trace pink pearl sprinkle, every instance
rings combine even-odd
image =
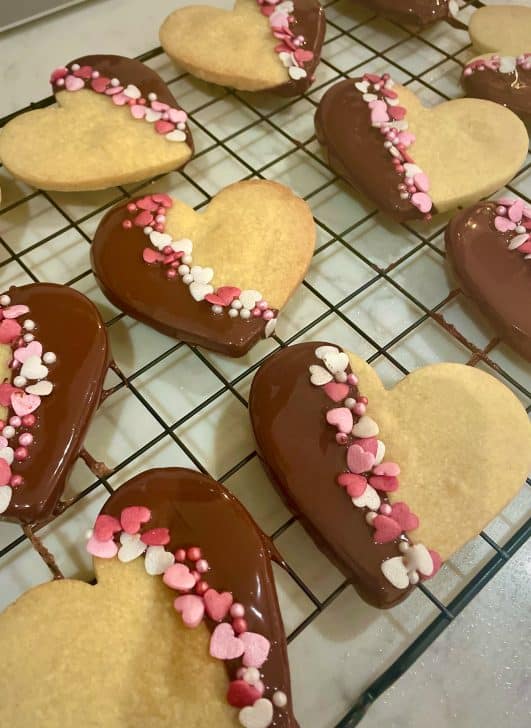
[[[122,221],[122,227],[125,229],[131,229],[133,225],[132,221],[128,219]]]
[[[191,561],[195,562],[202,558],[201,548],[197,547],[190,547],[187,552],[187,558]]]
[[[24,433],[19,436],[18,441],[21,446],[26,447],[32,444],[33,440],[33,436],[29,433]]]
[[[404,167],[400,164],[396,166],[396,171],[400,174],[402,174],[404,171]]]
[[[162,214],[158,215],[157,215],[155,219],[157,223],[163,224],[166,222],[166,218],[165,215],[160,215]]]
[[[20,417],[16,416],[12,416],[9,420],[9,424],[14,427],[20,427],[22,422]]]
[[[392,513],[392,509],[390,505],[386,503],[383,503],[380,507],[380,513],[387,516],[391,514]]]
[[[245,619],[241,618],[237,618],[233,620],[232,625],[234,632],[237,634],[243,633],[247,631],[247,623]]]
[[[161,233],[164,232],[164,227],[162,224],[158,223],[154,226],[154,228],[156,231]]]
[[[252,309],[252,315],[255,317],[260,317],[262,316],[262,312],[259,307],[254,307],[256,308]]]
[[[137,211],[137,207],[135,203],[133,202],[131,202],[127,204],[127,210],[131,213],[135,212]]]
[[[22,417],[22,424],[27,427],[32,427],[35,423],[36,419],[34,415],[33,414],[29,414]]]
[[[500,216],[505,216],[506,214],[506,208],[503,206],[498,206],[496,209],[496,214]]]
[[[195,570],[191,572],[191,573],[195,580],[196,584],[201,580],[201,576],[198,571]]]
[[[348,438],[346,434],[341,432],[336,434],[335,439],[336,437],[336,442],[340,445],[344,445],[348,442]]]
[[[166,209],[164,206],[160,206],[157,210],[157,214],[160,215],[165,215],[166,211]]]
[[[347,382],[351,385],[355,386],[358,384],[358,380],[357,376],[352,373],[349,373],[347,377]]]
[[[353,407],[353,411],[356,415],[361,416],[365,414],[366,410],[366,406],[362,403],[355,403],[357,404]]]
[[[274,318],[274,312],[271,310],[267,310],[263,312],[263,319],[268,320],[270,320]]]
[[[163,248],[163,251],[164,255],[170,255],[174,252],[173,251],[172,247],[168,245]]]
[[[196,568],[197,570],[200,574],[205,573],[209,570],[209,566],[208,562],[204,559],[199,559],[196,564]]]
[[[23,482],[23,478],[21,475],[17,474],[16,475],[12,475],[9,482],[12,487],[19,487]]]
[[[360,396],[357,398],[357,402],[367,405],[368,403],[368,398],[365,396]]]
[[[209,588],[209,583],[203,580],[201,580],[196,584],[195,589],[196,593],[200,596],[204,595]]]
[[[234,618],[242,618],[245,614],[245,609],[243,605],[239,603],[235,603],[231,606],[230,611],[230,615]]]
[[[175,558],[177,562],[184,562],[186,559],[186,552],[183,548],[179,549],[175,552]]]
[[[268,302],[264,300],[262,300],[258,302],[257,307],[262,310],[267,310],[268,308]]]
[[[15,454],[15,458],[19,461],[22,461],[26,459],[28,455],[28,450],[24,447],[18,447],[15,451],[14,456]]]

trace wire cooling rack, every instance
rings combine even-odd
[[[313,114],[322,94],[332,82],[370,70],[386,71],[415,90],[428,105],[461,95],[458,75],[472,54],[467,33],[442,22],[419,33],[386,21],[343,0],[335,0],[326,6],[328,29],[316,82],[302,98],[287,100],[264,94],[247,94],[211,86],[177,72],[159,47],[139,57],[162,75],[191,119],[197,155],[185,170],[145,183],[92,194],[60,194],[35,191],[13,181],[0,169],[5,205],[0,211],[0,289],[23,282],[51,280],[73,286],[94,299],[106,321],[118,367],[108,378],[108,394],[87,437],[87,449],[110,466],[110,476],[96,478],[81,466],[74,468],[69,487],[70,504],[64,513],[39,533],[67,576],[88,576],[90,567],[81,552],[83,534],[109,493],[135,472],[156,465],[186,464],[211,473],[239,496],[288,561],[287,573],[275,570],[289,645],[296,712],[303,727],[356,726],[370,706],[425,650],[526,541],[531,532],[529,487],[476,539],[444,565],[439,574],[396,608],[383,613],[365,605],[287,512],[259,468],[246,414],[248,388],[255,370],[274,350],[300,340],[329,339],[365,356],[389,385],[415,367],[436,361],[458,361],[483,368],[509,385],[530,411],[531,379],[528,365],[502,344],[451,280],[444,265],[443,233],[448,216],[426,223],[393,224],[329,171],[313,133]],[[118,201],[149,189],[168,191],[200,210],[226,183],[249,178],[271,178],[289,185],[311,205],[318,228],[318,242],[310,271],[299,292],[283,312],[274,338],[259,344],[242,360],[232,361],[163,336],[125,317],[102,298],[89,268],[88,246],[101,215]],[[29,587],[47,579],[47,571],[15,526],[0,524],[0,599],[4,606]],[[530,159],[507,190],[531,201]],[[55,102],[49,96],[27,108],[42,108]],[[463,11],[464,16],[482,3],[471,2]],[[316,657],[315,675],[306,656]],[[2,125],[26,108],[0,121]]]

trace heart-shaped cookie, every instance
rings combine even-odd
[[[443,103],[431,109],[423,107],[419,100],[408,88],[396,85],[388,75],[365,74],[362,78],[344,80],[331,87],[322,98],[315,116],[317,138],[326,148],[330,167],[353,186],[375,202],[379,208],[401,221],[451,210],[459,206],[469,204],[498,190],[516,174],[527,154],[528,138],[524,124],[508,109],[484,100],[472,99],[459,99]]]
[[[342,372],[333,367],[339,348],[317,343],[304,343],[281,350],[263,364],[253,382],[248,405],[259,452],[272,479],[315,540],[351,578],[362,596],[375,606],[390,607],[405,597],[411,585],[435,573],[443,561],[482,530],[521,488],[531,463],[531,427],[525,411],[514,395],[496,379],[479,370],[459,364],[437,364],[414,371],[391,390],[386,390],[371,366],[351,353]],[[341,403],[328,395],[327,384],[312,384],[310,366],[322,368],[329,382],[346,385]],[[328,422],[330,412],[338,408],[350,409],[354,423],[352,433],[346,434]],[[356,447],[371,455],[358,469]]]
[[[105,295],[122,310],[168,335],[233,356],[244,355],[257,340],[273,333],[278,313],[304,277],[314,251],[315,229],[310,207],[285,186],[269,181],[245,181],[228,186],[216,196],[205,211],[197,212],[186,205],[163,194],[153,194],[113,208],[103,219],[95,235],[91,253],[94,273]]]
[[[165,51],[180,66],[199,78],[218,84],[248,91],[271,90],[282,96],[300,95],[311,85],[319,59],[325,32],[324,12],[318,0],[236,0],[234,10],[228,11],[203,5],[194,5],[179,9],[166,18],[160,30],[160,40]]]
[[[29,725],[38,714],[40,728],[53,728],[66,723],[121,728],[132,725],[181,726],[271,726],[298,728],[292,711],[286,643],[273,578],[271,559],[280,560],[272,543],[259,529],[244,508],[226,489],[206,476],[183,468],[148,470],[121,486],[105,505],[86,548],[95,555],[96,586],[68,579],[48,583],[26,593],[0,616],[0,647],[2,654],[0,721],[2,725]],[[123,522],[130,523],[129,511],[146,508],[149,518],[134,535],[123,530]],[[162,574],[148,571],[148,560],[154,548],[167,554],[171,563]],[[208,594],[230,591],[230,606],[211,617]],[[164,577],[177,566],[194,574],[190,591]],[[127,564],[122,553],[124,536],[143,546]],[[249,716],[262,717],[262,723],[249,721]],[[68,680],[64,680],[64,666],[68,664]]]
[[[0,518],[32,526],[45,520],[54,513],[64,489],[67,476],[83,445],[84,436],[94,412],[100,401],[103,383],[110,359],[105,327],[95,306],[76,290],[56,284],[31,284],[10,289],[9,293],[0,297],[0,425]]]
[[[0,137],[0,158],[5,166],[15,177],[42,189],[79,191],[100,189],[137,181],[181,167],[189,160],[193,152],[192,138],[187,126],[187,115],[178,105],[166,85],[156,73],[139,61],[112,55],[93,55],[80,58],[54,71],[50,79],[59,106],[31,111],[16,117],[3,128]]]
[[[461,81],[468,97],[487,99],[503,105],[510,109],[527,123],[531,122],[531,7],[506,5],[504,6],[487,6],[475,12],[472,16],[469,27],[470,36],[475,49],[484,54],[473,59],[465,66]]]
[[[417,26],[424,26],[436,21],[456,16],[459,8],[457,0],[356,0],[357,4],[361,5],[399,23],[411,24]]]
[[[492,323],[501,337],[525,358],[531,362],[531,308],[529,304],[531,288],[531,208],[521,200],[510,198],[504,198],[496,202],[482,202],[459,213],[454,217],[446,229],[445,236],[447,257],[464,292],[476,301],[482,311]]]

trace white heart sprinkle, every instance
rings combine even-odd
[[[27,358],[23,364],[19,374],[27,379],[37,380],[45,378],[48,374],[48,368],[42,364],[41,356],[33,355]]]
[[[129,84],[123,91],[122,93],[129,98],[134,99],[139,99],[142,95],[140,90],[134,85],[133,84]]]
[[[125,532],[121,532],[120,539],[121,546],[118,552],[118,558],[121,562],[126,563],[131,561],[143,554],[147,547],[147,545],[140,540],[140,534],[128,534]]]
[[[12,464],[14,457],[14,451],[12,447],[6,446],[0,450],[0,458],[2,458],[10,465]]]
[[[53,385],[50,381],[46,380],[42,380],[38,382],[25,388],[26,393],[35,395],[40,396],[47,396],[51,393],[53,389]]]
[[[406,177],[414,178],[414,176],[418,174],[422,174],[422,170],[418,165],[411,163],[404,163],[403,168],[404,166],[404,172]]]
[[[372,418],[367,415],[363,415],[359,420],[354,426],[352,430],[352,434],[357,437],[362,438],[368,438],[377,436],[379,433],[379,428],[376,422]]]
[[[190,272],[195,282],[203,284],[208,284],[212,279],[214,275],[213,269],[209,267],[202,267],[196,265],[191,268]]]
[[[422,544],[415,544],[406,551],[404,558],[406,567],[408,571],[419,571],[424,576],[429,576],[432,574],[434,566],[432,558],[427,548]]]
[[[529,238],[529,233],[522,233],[524,234],[517,235],[512,238],[507,248],[510,250],[516,249],[526,242]]]
[[[152,123],[157,121],[161,119],[162,115],[162,112],[158,111],[154,111],[153,109],[149,108],[146,112],[144,119],[149,122]]]
[[[12,489],[9,485],[0,486],[0,514],[6,511],[10,503],[12,496]]]
[[[287,68],[294,66],[294,59],[292,54],[284,51],[279,53],[279,58],[283,65]]]
[[[376,465],[380,464],[383,460],[385,455],[385,445],[381,440],[377,440],[377,450],[375,458],[375,465]]]
[[[172,239],[170,235],[166,233],[161,233],[156,231],[152,231],[149,236],[151,243],[160,250],[161,250],[168,245],[171,245]]]
[[[310,380],[312,384],[319,386],[326,384],[333,379],[332,375],[327,370],[322,367],[318,365],[310,365],[309,370],[311,375]]]
[[[319,359],[324,360],[327,355],[332,354],[336,354],[340,352],[337,347],[329,345],[324,345],[319,347],[315,351],[315,356]]]
[[[368,90],[370,85],[368,81],[363,81],[355,83],[355,88],[363,94],[367,93]]]
[[[290,0],[284,0],[284,1],[275,6],[275,12],[280,12],[284,14],[289,15],[294,12],[294,3]]]
[[[165,550],[163,546],[157,545],[159,546],[149,546],[146,551],[145,560],[145,566],[146,572],[150,575],[162,575],[175,561],[173,554]]]
[[[172,243],[172,248],[176,251],[183,251],[185,255],[189,255],[192,253],[193,245],[191,239],[180,239]]]
[[[291,79],[296,80],[302,79],[307,77],[307,73],[306,70],[297,66],[291,66],[288,70],[289,75]]]
[[[255,307],[256,303],[262,300],[262,294],[256,290],[248,289],[250,290],[245,290],[240,293],[239,299],[244,309],[251,310]]]
[[[196,301],[200,301],[204,300],[205,296],[214,292],[213,286],[209,284],[205,284],[198,282],[192,281],[189,286],[189,290],[192,296]]]
[[[378,99],[378,95],[371,93],[365,93],[362,98],[365,102],[369,103]]]
[[[165,140],[172,142],[184,142],[186,139],[186,134],[183,130],[176,129],[166,134],[165,135]]]
[[[259,698],[252,706],[248,706],[241,709],[238,716],[240,724],[245,728],[267,728],[271,725],[273,718],[273,706],[271,701],[266,698]]]
[[[382,563],[381,568],[384,575],[392,585],[399,589],[406,589],[409,585],[409,579],[408,572],[404,564],[402,556],[397,556],[386,560]]]
[[[264,331],[264,335],[266,339],[267,338],[271,336],[274,332],[276,327],[277,322],[277,318],[274,318],[267,321]]]
[[[352,499],[354,506],[361,508],[366,507],[373,511],[377,511],[380,506],[381,501],[379,496],[376,490],[371,486],[367,485],[365,490],[362,495]]]
[[[349,360],[347,355],[343,352],[339,352],[337,353],[330,353],[325,356],[324,361],[326,368],[333,374],[344,372],[349,364]]]

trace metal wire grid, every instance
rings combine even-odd
[[[500,341],[494,337],[482,349],[471,342],[455,327],[444,321],[441,310],[460,293],[458,289],[451,290],[445,299],[430,307],[388,274],[424,248],[443,258],[444,254],[435,242],[442,229],[441,225],[431,226],[425,236],[417,225],[403,224],[404,231],[419,242],[384,268],[378,266],[347,240],[348,235],[375,216],[378,212],[374,209],[339,234],[318,216],[315,220],[330,239],[316,249],[315,256],[337,242],[371,269],[373,277],[334,304],[306,279],[303,285],[327,307],[325,311],[285,340],[275,335],[275,341],[281,347],[291,344],[322,322],[336,316],[376,349],[369,362],[383,356],[406,376],[408,370],[389,350],[430,319],[469,351],[468,365],[482,363],[491,368],[525,397],[531,398],[531,392],[511,374],[490,358],[489,354]],[[247,403],[237,386],[259,367],[266,356],[230,380],[199,349],[179,342],[127,377],[118,369],[114,369],[120,381],[108,391],[109,396],[126,387],[160,425],[162,432],[133,452],[113,469],[112,474],[118,473],[164,438],[169,437],[180,447],[200,471],[205,472],[205,466],[176,432],[180,427],[228,391],[246,407]],[[326,166],[320,156],[308,147],[315,141],[314,135],[302,142],[294,137],[274,119],[274,114],[297,103],[301,97],[280,102],[272,109],[263,110],[251,102],[249,95],[224,89],[189,113],[194,128],[200,130],[209,142],[194,157],[200,158],[218,147],[247,170],[241,179],[266,178],[266,170],[301,149],[318,165]],[[463,66],[459,57],[469,46],[465,43],[451,54],[432,42],[426,34],[393,24],[402,37],[381,52],[359,37],[360,30],[374,21],[375,15],[368,14],[361,22],[348,14],[348,0],[333,0],[326,4],[328,12],[328,31],[325,45],[343,38],[355,41],[369,52],[370,58],[345,70],[325,58],[321,62],[333,76],[334,81],[361,73],[375,61],[382,59],[405,74],[409,79],[406,84],[415,83],[446,100],[450,97],[428,81],[426,76],[449,62]],[[438,616],[364,692],[336,727],[349,728],[359,723],[370,704],[400,677],[527,540],[531,534],[531,519],[528,519],[502,546],[482,531],[481,538],[493,549],[493,556],[446,607],[422,582],[418,587],[439,611]],[[188,347],[221,382],[221,388],[169,426],[135,384],[135,380],[183,347]],[[418,318],[383,346],[351,319],[342,309],[376,282],[384,280],[423,312]],[[67,222],[62,228],[17,253],[0,234],[0,240],[10,256],[0,263],[0,269],[15,261],[32,281],[40,280],[23,258],[27,253],[44,245],[69,230],[75,230],[89,245],[92,241],[81,225],[116,203],[116,198],[76,220],[45,191],[34,191],[0,210],[0,230],[3,215],[41,195]],[[255,168],[227,144],[233,139],[263,122],[289,142],[289,149],[263,165]],[[221,139],[198,119],[198,114],[222,99],[234,98],[258,118]],[[443,58],[416,75],[388,55],[406,42],[412,42],[432,48]],[[348,586],[346,580],[324,600],[319,600],[289,564],[287,571],[313,604],[313,611],[288,637],[289,643],[326,609]],[[76,496],[69,507],[78,502],[101,485],[110,493],[114,491],[107,477],[100,477]],[[30,109],[43,108],[54,103],[53,95],[0,119],[0,127],[17,115]],[[185,171],[179,173],[205,198],[195,209],[207,205],[212,195]],[[218,478],[222,482],[228,479],[257,455],[254,451]],[[338,177],[333,177],[304,196],[310,204],[315,196],[338,182]],[[312,87],[303,97],[314,107],[318,106],[314,95],[329,84],[328,80]],[[132,197],[145,183],[129,188],[119,187],[120,199]],[[150,62],[163,54],[161,47],[139,56],[139,60]],[[24,541],[26,537],[20,536],[0,551],[0,559]],[[271,535],[277,538],[297,520],[292,516]],[[88,269],[69,280],[67,285],[75,285],[91,274]],[[167,81],[170,86],[184,79],[188,74],[179,74]],[[110,327],[125,315],[120,313],[106,323]],[[529,198],[509,185],[507,189],[531,202]],[[480,8],[484,3],[477,0],[465,4]],[[522,173],[531,168],[529,160]]]

